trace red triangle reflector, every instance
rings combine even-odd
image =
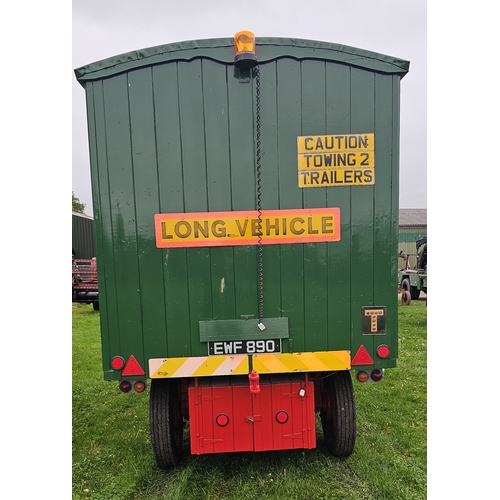
[[[144,375],[145,373],[143,369],[133,355],[131,355],[128,360],[122,372],[122,376],[127,376]]]
[[[356,354],[351,362],[351,365],[367,365],[374,364],[374,362],[370,355],[364,346],[365,345],[361,345],[358,350]]]

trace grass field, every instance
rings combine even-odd
[[[376,384],[354,384],[357,404],[357,441],[354,453],[348,459],[336,459],[329,455],[324,444],[319,417],[317,421],[317,449],[256,453],[234,453],[218,455],[190,456],[188,431],[184,434],[184,458],[180,466],[168,471],[156,468],[150,444],[148,408],[149,402],[148,394],[126,395],[119,393],[116,382],[104,382],[102,373],[100,349],[99,314],[89,305],[73,304],[73,499],[117,500],[121,499],[218,500],[258,500],[265,499],[288,500],[375,500],[388,499],[409,500],[426,498],[427,474],[427,430],[426,413],[427,368],[426,299],[411,301],[411,306],[399,305],[400,339],[398,367],[386,371],[383,381]]]

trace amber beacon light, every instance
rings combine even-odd
[[[237,68],[245,70],[255,67],[258,63],[255,47],[255,37],[253,33],[249,31],[239,31],[234,37],[235,58],[234,63]]]

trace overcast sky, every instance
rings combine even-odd
[[[73,0],[73,69],[113,56],[135,50],[175,42],[208,38],[232,37],[237,31],[250,30],[258,37],[285,37],[324,41],[357,47],[410,61],[410,71],[402,80],[401,95],[400,208],[427,208],[427,196],[426,97],[427,93],[426,28],[426,2],[422,0],[407,1],[391,0],[256,0],[239,3],[234,0],[189,1],[179,2],[160,0]],[[92,205],[84,89],[73,78],[73,118],[72,188],[76,195],[86,206],[86,213],[93,215]]]

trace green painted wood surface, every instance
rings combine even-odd
[[[274,339],[278,338],[285,339],[289,337],[288,322],[288,318],[263,318],[262,322],[266,328],[262,330],[258,327],[259,319],[237,319],[231,320],[199,321],[199,338],[201,342],[229,340],[247,340]]]
[[[336,245],[328,245],[328,295],[327,299],[328,317],[328,343],[327,348],[334,350],[343,349],[350,345],[351,329],[351,188],[328,188],[327,193],[327,207],[341,206],[341,239]],[[326,98],[326,131],[352,131],[350,110],[351,106],[351,72],[349,66],[337,65],[326,65],[326,84],[325,88]]]
[[[206,355],[206,344],[200,341],[200,322],[239,321],[242,316],[258,317],[258,258],[255,246],[156,249],[153,223],[155,213],[257,210],[255,153],[256,71],[248,79],[240,78],[226,59],[228,47],[209,44],[201,50],[180,44],[175,51],[153,54],[154,50],[119,61],[116,67],[91,65],[79,73],[86,90],[98,265],[104,369],[107,378],[116,378],[108,362],[113,355],[134,355],[145,369],[150,358]],[[262,209],[341,207],[341,241],[331,243],[268,245],[263,246],[263,316],[287,319],[289,339],[283,341],[284,352],[356,349],[363,343],[372,355],[380,337],[361,336],[361,307],[387,305],[387,336],[383,339],[397,355],[397,285],[399,122],[399,85],[408,63],[363,51],[334,51],[330,44],[297,46],[277,39],[261,48],[267,59],[260,64]],[[298,188],[296,140],[299,135],[375,133],[375,186]],[[376,362],[379,367],[395,365],[393,360]],[[357,54],[353,64],[348,64],[347,55]],[[199,57],[186,60],[194,50]]]

